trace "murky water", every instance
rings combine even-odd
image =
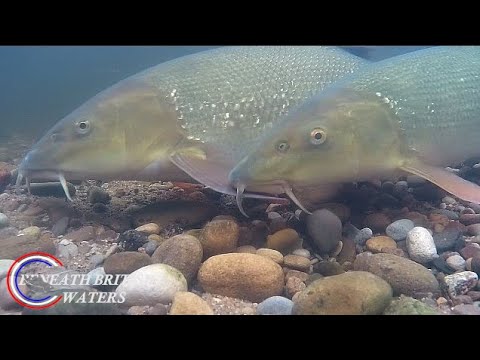
[[[58,177],[52,183],[32,183],[30,195],[26,185],[15,188],[12,174],[32,144],[61,119],[100,91],[129,76],[156,64],[217,46],[103,46],[25,47],[0,47],[0,314],[185,314],[436,314],[445,313],[476,314],[480,313],[480,288],[477,275],[480,271],[480,207],[454,198],[423,179],[411,176],[388,181],[378,180],[346,186],[345,193],[326,204],[309,204],[316,211],[311,216],[291,204],[272,204],[256,199],[245,199],[249,219],[241,215],[234,198],[196,184],[155,181],[81,181],[74,179],[65,185],[73,200],[67,201]],[[61,260],[45,270],[28,269],[31,282],[42,284],[36,289],[19,286],[25,294],[12,294],[7,290],[6,273],[21,255],[40,251]],[[346,47],[351,53],[375,61],[424,48],[423,46]],[[479,166],[473,161],[454,171],[475,183],[480,183]],[[406,240],[410,237],[415,241],[426,240],[428,261],[421,260]],[[44,295],[49,309],[39,311],[18,305],[30,297],[37,300]],[[106,274],[122,274],[123,283],[90,283],[91,277],[107,280]],[[68,300],[52,304],[60,293]]]

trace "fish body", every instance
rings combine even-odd
[[[69,180],[93,179],[104,180],[135,180],[198,181],[219,191],[226,190],[229,172],[235,163],[242,159],[257,142],[261,134],[272,130],[282,115],[334,82],[366,65],[367,61],[336,47],[253,46],[219,48],[190,55],[160,64],[123,80],[95,96],[56,124],[29,152],[19,167],[20,181],[23,176],[29,181],[34,178]]]
[[[292,186],[329,186],[340,183],[370,180],[376,177],[387,177],[399,170],[406,171],[423,177],[464,200],[480,202],[480,188],[446,171],[443,167],[464,161],[468,158],[479,154],[480,144],[480,46],[466,47],[438,47],[421,50],[374,63],[328,87],[285,117],[271,134],[265,135],[251,154],[242,160],[230,174],[231,183],[247,189],[253,185],[282,184]]]

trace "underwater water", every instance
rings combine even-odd
[[[473,201],[480,178],[480,158],[470,156],[450,165],[449,171],[468,181],[468,186],[440,172],[437,185],[411,173],[342,184],[341,189],[274,182],[244,186],[245,178],[258,176],[249,166],[263,156],[270,160],[301,148],[286,138],[271,142],[292,109],[301,109],[292,130],[303,129],[302,105],[329,86],[354,81],[378,62],[392,65],[400,54],[419,54],[418,62],[424,61],[421,52],[430,46],[341,46],[348,53],[298,50],[274,51],[251,48],[230,53],[220,46],[0,46],[0,255],[0,314],[69,314],[161,315],[172,314],[266,315],[379,314],[391,315],[480,314],[480,206]],[[464,101],[475,103],[468,95],[475,91],[476,62],[462,53],[462,83],[467,83]],[[322,127],[314,126],[308,129],[309,148],[322,145],[332,135]],[[175,59],[179,61],[134,77],[103,93],[113,85],[148,68]],[[451,81],[436,85],[448,92]],[[291,171],[301,173],[300,159]]]

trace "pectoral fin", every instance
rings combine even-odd
[[[173,163],[198,182],[220,193],[236,196],[237,192],[230,184],[228,177],[229,173],[236,163],[220,150],[202,144],[198,146],[180,148],[171,154],[170,158]],[[253,198],[266,200],[277,203],[285,204],[289,203],[288,199],[252,193],[245,193],[245,198]]]
[[[466,180],[440,167],[431,166],[418,161],[419,162],[408,163],[401,167],[401,169],[408,172],[419,176],[433,183],[446,191],[463,200],[475,203],[480,205],[480,186]]]

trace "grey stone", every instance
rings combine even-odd
[[[402,241],[406,239],[408,232],[414,228],[415,227],[414,222],[408,219],[400,219],[390,224],[386,229],[386,234],[394,240],[398,242],[398,241]]]
[[[256,310],[257,315],[291,315],[293,306],[293,302],[287,298],[280,296],[275,296],[268,298],[259,304]]]

